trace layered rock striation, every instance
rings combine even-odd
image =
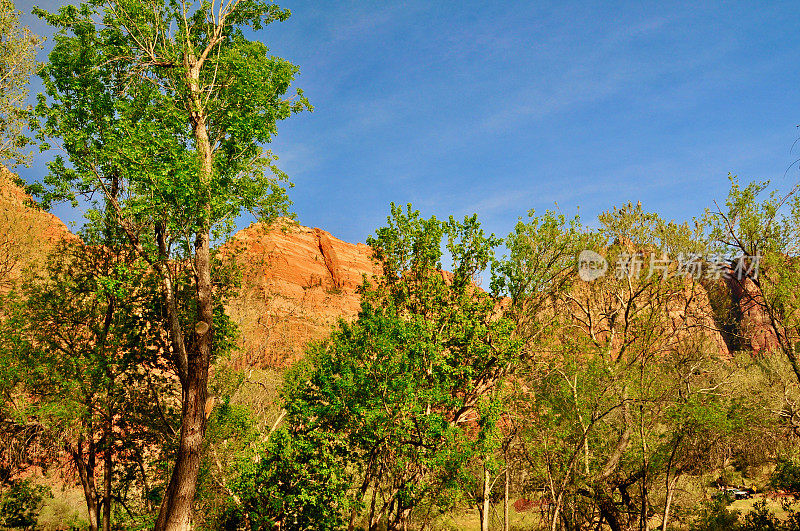
[[[370,248],[363,244],[351,244],[338,239],[321,229],[303,227],[284,219],[269,225],[255,224],[237,233],[225,247],[225,254],[234,260],[242,275],[242,284],[237,296],[228,302],[227,311],[240,328],[242,352],[236,363],[240,366],[259,366],[284,367],[302,356],[308,342],[326,337],[339,319],[354,319],[360,307],[359,287],[377,273]]]

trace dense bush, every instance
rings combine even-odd
[[[10,488],[0,498],[0,519],[4,527],[11,528],[33,529],[37,522],[38,516],[44,503],[44,499],[51,496],[50,489],[44,486],[37,485],[29,479],[13,481]]]
[[[773,473],[770,478],[770,486],[776,489],[794,493],[800,493],[800,462],[793,459],[788,459],[784,458],[779,460]]]

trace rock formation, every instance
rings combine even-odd
[[[716,324],[714,311],[705,287],[690,277],[684,277],[666,285],[657,281],[639,282],[634,279],[630,285],[609,279],[590,282],[580,281],[574,285],[566,303],[559,304],[556,310],[560,315],[572,315],[572,325],[604,347],[613,359],[637,341],[649,351],[670,355],[689,346],[713,350],[720,359],[730,359],[731,351]]]
[[[357,289],[376,272],[371,257],[371,249],[365,245],[346,243],[317,228],[302,227],[286,220],[280,220],[269,226],[255,224],[237,233],[227,245],[225,252],[235,260],[242,274],[242,284],[238,296],[228,303],[227,308],[230,315],[240,328],[243,351],[237,361],[238,366],[260,366],[283,367],[301,357],[308,342],[325,337],[339,319],[353,319],[361,306]]]
[[[764,299],[754,282],[749,278],[739,279],[735,276],[730,276],[727,281],[730,292],[731,300],[737,312],[738,330],[744,349],[750,350],[755,354],[764,354],[779,349],[778,338],[771,324],[769,317],[764,308]]]
[[[325,338],[338,320],[356,318],[360,305],[359,286],[378,272],[372,261],[370,248],[363,244],[351,244],[338,239],[321,229],[304,227],[287,220],[279,220],[269,226],[255,224],[239,232],[224,246],[222,255],[234,260],[243,275],[237,296],[227,302],[228,313],[239,327],[242,351],[235,356],[237,366],[285,367],[302,356],[309,341]],[[695,330],[725,358],[730,350],[742,349],[762,354],[774,348],[777,342],[752,281],[740,282],[730,279],[712,285],[687,283],[685,291],[667,305],[664,323],[667,335],[682,336],[687,329]],[[7,291],[27,267],[41,270],[50,251],[64,238],[76,238],[56,216],[32,207],[29,198],[17,184],[9,171],[0,166],[0,293]],[[730,326],[719,319],[722,306],[727,307],[732,317]],[[603,295],[590,292],[582,294],[591,298]]]
[[[33,208],[30,199],[15,181],[13,174],[0,165],[0,292],[7,291],[13,282],[19,279],[26,268],[41,270],[45,264],[47,256],[59,241],[65,238],[75,238],[62,221],[52,214]]]

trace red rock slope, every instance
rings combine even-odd
[[[75,238],[62,221],[52,214],[31,208],[26,202],[29,198],[13,179],[13,174],[0,165],[0,291],[6,291],[14,281],[20,278],[23,270],[28,267],[39,269],[45,264],[47,255],[62,238]]]
[[[320,229],[303,227],[281,219],[270,226],[255,224],[237,233],[225,247],[225,254],[233,256],[242,273],[242,286],[238,296],[227,304],[228,313],[239,326],[243,350],[236,362],[240,367],[251,366],[283,367],[302,357],[307,342],[325,337],[340,318],[351,319],[357,315],[360,304],[357,288],[362,284],[364,275],[371,277],[375,272],[369,247],[363,244],[351,244],[338,239]]]
[[[227,306],[229,314],[239,326],[243,349],[236,360],[239,367],[254,366],[284,367],[302,356],[308,342],[324,338],[340,318],[351,319],[358,313],[360,299],[357,290],[364,276],[370,277],[377,272],[371,260],[371,250],[366,245],[347,243],[332,236],[326,231],[304,227],[282,220],[268,227],[256,224],[239,232],[225,247],[225,255],[232,256],[239,265],[243,276],[240,292]],[[9,171],[0,166],[0,293],[5,292],[26,267],[42,268],[50,251],[62,238],[76,238],[57,217],[49,213],[30,208],[24,191],[15,184]],[[757,353],[774,348],[775,338],[760,307],[747,296],[753,286],[723,286],[721,295],[737,307],[745,348]],[[711,319],[711,310],[707,293],[696,293],[670,306],[668,318],[679,323],[690,320],[723,352],[727,349]]]

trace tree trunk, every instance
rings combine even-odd
[[[179,446],[176,462],[154,531],[189,531],[192,526],[192,511],[199,471],[202,445],[206,426],[205,408],[208,396],[207,388],[213,332],[213,303],[211,278],[210,229],[211,208],[209,187],[213,173],[213,153],[208,134],[200,91],[200,70],[202,63],[192,56],[184,56],[191,96],[193,132],[200,165],[198,177],[198,194],[201,198],[203,217],[201,227],[195,235],[194,268],[196,287],[197,318],[191,344],[186,353],[185,367],[181,366],[183,361],[178,359],[178,368],[181,373],[182,395],[182,421]]]
[[[207,233],[198,235],[195,247],[195,265],[198,277],[197,281],[199,298],[198,321],[191,349],[187,354],[187,369],[186,379],[182,381],[182,415],[180,439],[176,462],[159,514],[155,531],[187,531],[191,529],[192,510],[200,464],[202,447],[206,425],[206,406],[208,395],[207,388],[211,349],[211,329],[212,318],[209,238]]]
[[[489,469],[484,465],[482,502],[481,519],[481,531],[488,531],[489,529],[490,496],[491,484],[490,485],[491,479]]]
[[[207,398],[207,380],[208,368],[207,363],[204,370],[191,370],[190,375],[189,385],[183,391],[182,424],[176,462],[159,514],[155,529],[159,531],[187,531],[191,530],[192,510],[200,464],[202,442],[205,428],[205,406]],[[195,355],[189,359],[195,364],[199,361]]]
[[[96,499],[92,496],[85,493],[87,506],[87,511],[90,531],[98,531],[99,529],[98,523],[99,519],[98,507]]]
[[[510,522],[509,521],[509,469],[507,465],[505,470],[504,485],[504,502],[503,506],[504,514],[504,525],[503,527],[504,531],[509,531]]]
[[[649,513],[649,505],[647,483],[647,476],[646,471],[641,480],[642,484],[641,489],[641,502],[640,523],[639,527],[640,531],[649,531],[648,515]]]
[[[371,500],[369,517],[368,522],[368,527],[369,531],[377,530],[378,526],[378,522],[375,515],[376,504],[377,492],[373,491]]]
[[[89,439],[89,454],[86,462],[84,462],[82,453],[83,441],[79,440],[77,449],[72,450],[73,459],[76,465],[83,490],[87,508],[89,527],[90,531],[98,531],[99,527],[99,516],[94,473],[95,469],[94,446],[93,442]]]
[[[679,475],[676,473],[672,479],[667,481],[667,495],[664,512],[662,526],[662,531],[666,531],[668,527],[669,515],[675,486],[677,482]]]
[[[411,514],[412,508],[404,508],[400,511],[399,518],[399,528],[403,531],[408,531],[408,520]]]
[[[559,492],[555,500],[551,524],[550,531],[556,531],[559,517],[559,513],[560,513],[564,495],[564,488],[562,487]]]
[[[145,468],[143,458],[141,454],[137,451],[136,458],[136,463],[138,466],[142,479],[142,498],[146,511],[149,512],[153,507],[150,496],[151,489],[147,477],[147,472]]]
[[[112,485],[113,465],[111,443],[109,440],[105,449],[104,458],[103,499],[102,497],[102,527],[103,531],[111,531],[111,495]],[[110,432],[108,437],[110,440]]]
[[[102,518],[102,527],[103,531],[111,531],[111,497],[113,473],[113,426],[114,413],[111,403],[111,395],[113,394],[114,380],[109,363],[106,368],[106,375],[110,384],[109,389],[108,402],[105,413],[103,443],[104,447],[103,462],[103,475]],[[108,306],[102,341],[104,347],[111,321],[114,311],[115,305],[112,299]]]

